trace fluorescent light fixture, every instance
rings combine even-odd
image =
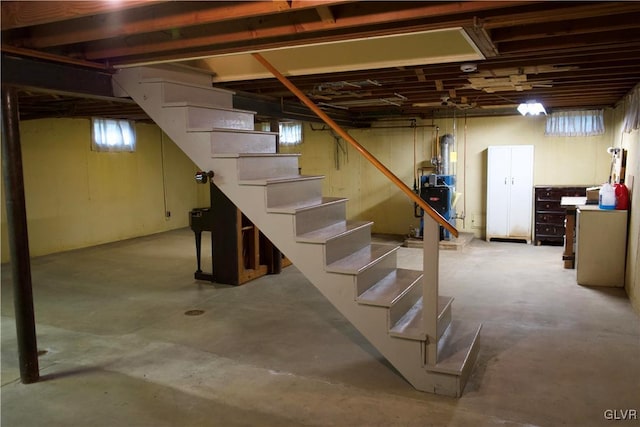
[[[535,101],[528,101],[530,102],[520,104],[517,109],[523,116],[527,115],[538,115],[542,113],[547,114],[542,104]]]

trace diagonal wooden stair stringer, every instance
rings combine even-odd
[[[345,199],[322,197],[322,177],[298,175],[298,155],[275,154],[275,134],[254,131],[253,113],[233,108],[233,92],[211,88],[211,76],[166,66],[122,69],[113,77],[115,94],[133,98],[202,171],[214,170],[214,183],[294,264],[360,333],[417,389],[451,396],[460,396],[473,367],[479,346],[480,327],[470,327],[451,320],[452,298],[437,296],[424,305],[438,308],[437,336],[429,337],[424,328],[423,273],[397,268],[397,247],[371,243],[371,223],[346,220]]]

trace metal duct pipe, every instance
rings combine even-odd
[[[454,142],[454,137],[450,134],[444,134],[440,139],[440,145],[441,161],[439,174],[444,175],[451,175],[451,161],[450,154],[453,148]]]

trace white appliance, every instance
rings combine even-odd
[[[488,146],[487,173],[487,203],[486,226],[486,241],[497,238],[504,239],[514,239],[531,241],[533,198],[533,175],[534,147],[530,145],[522,145],[518,146]]]

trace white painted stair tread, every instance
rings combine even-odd
[[[402,269],[396,269],[355,299],[358,303],[386,307],[390,307],[401,297],[410,290],[412,286],[419,286],[422,275],[421,271]]]
[[[271,132],[256,130],[245,129],[223,128],[215,127],[191,127],[187,129],[187,132],[208,132],[231,133],[245,135],[270,135],[275,136],[279,135],[278,132]]]
[[[374,223],[370,221],[354,221],[348,220],[309,232],[298,236],[296,240],[300,242],[315,243],[324,243],[333,238],[358,230],[362,228],[371,226]]]
[[[262,158],[272,158],[277,157],[281,158],[292,157],[296,157],[296,158],[301,156],[301,154],[297,153],[236,153],[239,158],[261,157]]]
[[[300,154],[292,153],[294,154],[284,154],[268,152],[269,153],[251,153],[225,152],[220,153],[213,153],[211,158],[238,158],[236,159],[245,158],[279,158],[296,157],[300,157]],[[242,180],[241,183],[244,183],[248,181],[266,181],[273,182],[273,180],[289,180],[288,177],[279,177],[266,180]],[[300,175],[294,175],[291,177],[297,177]],[[266,185],[264,184],[256,184],[259,185]]]
[[[347,274],[356,274],[364,270],[379,261],[384,257],[398,250],[398,246],[383,244],[372,244],[363,248],[344,258],[338,260],[330,264],[326,267],[326,271]]]
[[[174,102],[163,102],[162,107],[170,108],[179,107],[193,107],[213,110],[228,111],[232,112],[241,113],[256,114],[256,111],[244,110],[240,109],[223,107],[213,104],[199,103],[188,101],[178,101]]]
[[[296,153],[288,153],[284,154],[278,153],[220,153],[218,154],[214,154],[213,157],[217,157],[236,158],[236,159],[243,158],[257,157],[270,158],[274,158],[279,157],[277,158],[294,157],[300,157],[300,154]],[[275,179],[282,179],[283,177],[272,178]],[[294,176],[299,176],[298,174]]]
[[[475,361],[477,352],[479,348],[479,335],[483,324],[472,324],[467,322],[453,321],[450,326],[438,343],[438,363],[435,365],[427,365],[427,370],[435,372],[457,375],[462,375],[465,370],[470,373],[471,366]]]
[[[324,179],[324,175],[290,175],[288,176],[282,176],[275,178],[260,179],[244,180],[240,180],[237,182],[241,185],[245,185],[264,186],[271,184],[276,184],[281,183],[298,181],[313,180]]]
[[[331,197],[323,197],[321,201],[317,203],[302,202],[291,204],[272,207],[268,208],[268,212],[275,213],[295,214],[306,210],[318,208],[332,204],[343,203],[349,200],[345,198]]]
[[[423,340],[427,339],[423,319],[423,301],[421,297],[414,305],[390,330],[390,335],[403,338],[418,340]],[[438,321],[449,307],[453,301],[453,297],[439,296],[438,299]]]
[[[320,207],[324,205],[334,204],[346,202],[348,200],[347,198],[339,197],[334,197],[326,196],[322,198],[322,203],[318,204],[316,204],[297,209],[298,212],[305,210],[312,209]]]

